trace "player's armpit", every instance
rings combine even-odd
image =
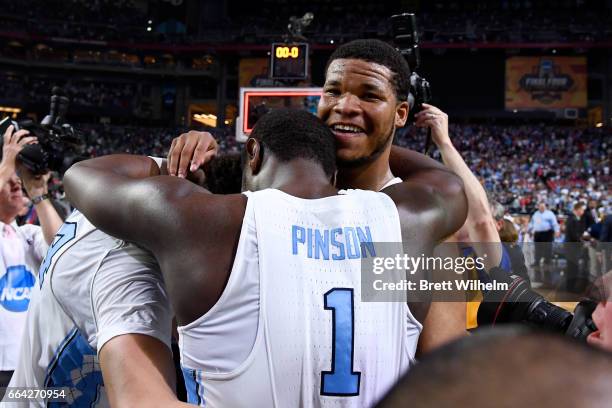
[[[417,355],[421,355],[429,352],[456,339],[467,335],[466,326],[466,306],[465,302],[432,302],[429,308],[427,315],[423,324],[423,330],[420,336],[417,351]]]
[[[129,334],[116,337],[108,341],[99,352],[99,358],[104,380],[105,386],[111,406],[116,407],[145,407],[150,408],[161,407],[189,407],[190,405],[179,402],[174,392],[175,384],[175,376],[171,353],[167,346],[153,337],[137,334]]]

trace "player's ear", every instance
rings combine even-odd
[[[395,127],[398,128],[402,127],[405,125],[408,118],[409,110],[409,103],[406,101],[398,103],[398,104],[396,108],[395,121]]]
[[[248,138],[246,147],[247,157],[247,163],[250,168],[253,175],[257,174],[259,172],[263,158],[262,156],[263,152],[262,146],[260,142],[253,138]]]

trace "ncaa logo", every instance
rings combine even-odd
[[[13,312],[23,312],[27,311],[29,304],[31,292],[35,284],[35,276],[23,265],[8,267],[5,275],[0,278],[0,304],[7,310]]]

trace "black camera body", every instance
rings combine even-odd
[[[28,130],[32,135],[37,137],[38,143],[25,146],[17,157],[19,161],[34,174],[40,175],[50,170],[63,174],[72,164],[82,157],[84,145],[79,133],[69,124],[65,122],[64,118],[68,108],[69,100],[65,95],[62,89],[55,86],[52,90],[49,114],[38,124],[30,120],[21,121],[17,123],[13,123],[15,130],[22,129]]]

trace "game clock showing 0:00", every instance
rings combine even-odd
[[[308,44],[304,43],[272,43],[271,60],[271,76],[275,79],[307,79],[308,54]]]

